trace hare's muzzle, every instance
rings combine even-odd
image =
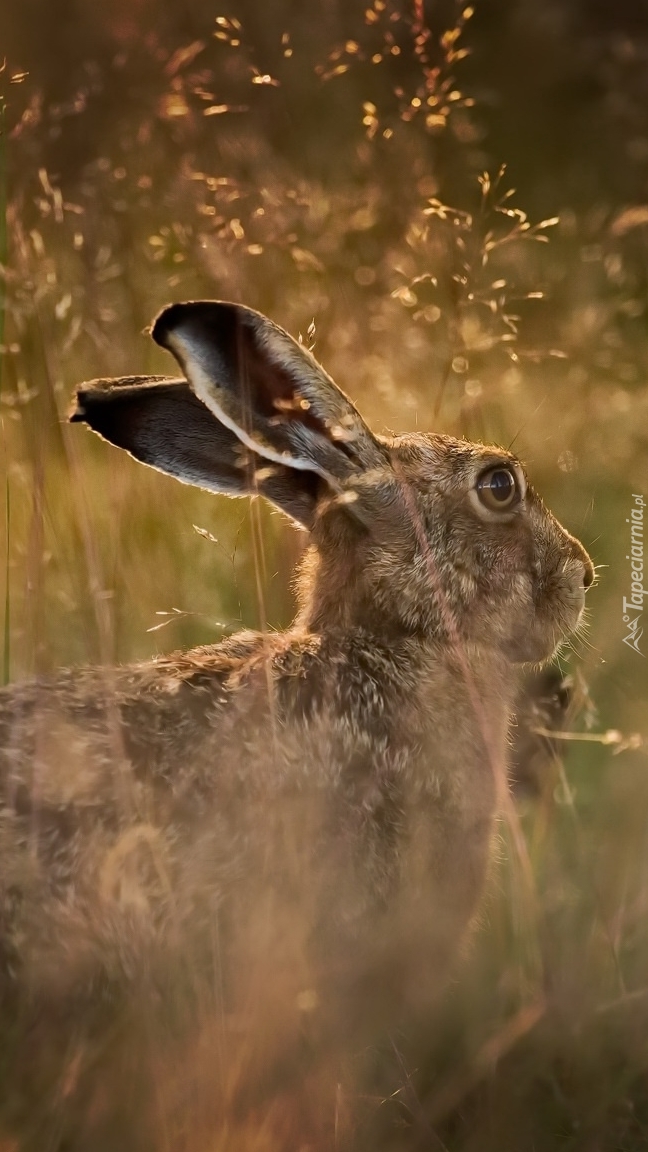
[[[575,629],[580,621],[585,604],[585,593],[594,581],[594,567],[586,551],[578,541],[573,540],[574,552],[565,562],[564,573],[565,582],[568,593],[568,604],[573,613],[573,622],[569,622],[569,630]]]
[[[580,627],[585,606],[585,593],[594,581],[594,569],[587,552],[579,542],[554,521],[557,531],[546,539],[547,548],[536,556],[536,577],[538,582],[535,587],[533,616],[517,631],[512,644],[513,658],[516,662],[536,662],[550,659],[560,644]]]
[[[575,550],[575,556],[572,562],[573,568],[572,578],[576,587],[582,594],[583,598],[586,591],[593,583],[595,575],[593,564],[589,556],[583,547],[578,541],[574,540]]]
[[[583,587],[586,591],[592,584],[595,576],[594,567],[588,555],[583,551],[584,555],[583,564],[583,576],[582,581]]]

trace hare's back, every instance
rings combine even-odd
[[[199,763],[198,748],[217,729],[231,694],[231,685],[241,679],[248,663],[262,643],[262,637],[247,633],[216,646],[198,648],[139,665],[113,668],[85,668],[61,670],[55,677],[18,684],[0,691],[0,794],[3,804],[40,807],[44,803],[58,804],[109,801],[116,778],[123,780],[127,768],[134,781],[173,787],[188,766]]]

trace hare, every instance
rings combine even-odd
[[[557,522],[528,483],[520,462],[507,451],[435,434],[377,436],[309,352],[264,316],[241,305],[208,301],[171,304],[153,322],[152,338],[175,356],[182,377],[136,376],[81,385],[72,417],[143,462],[190,484],[233,496],[262,494],[311,535],[298,578],[298,614],[284,634],[241,633],[223,642],[132,667],[65,671],[52,680],[11,687],[0,694],[0,1006],[12,1044],[11,1071],[27,1102],[87,1100],[87,1116],[65,1148],[88,1147],[91,1118],[122,1105],[125,1094],[103,1074],[94,1076],[95,1043],[125,1011],[156,1037],[154,1017],[185,1038],[184,1021],[225,1013],[234,1032],[252,1010],[245,1061],[261,1066],[270,1051],[275,1071],[308,1017],[314,1036],[348,1039],[387,1025],[440,988],[480,903],[505,776],[510,714],[523,664],[545,662],[579,623],[594,569],[582,545]],[[137,1076],[126,1046],[121,1066]]]

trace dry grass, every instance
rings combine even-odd
[[[587,683],[589,702],[566,735],[543,802],[529,802],[521,817],[534,878],[529,891],[507,832],[481,924],[437,1024],[384,1040],[364,1099],[347,1098],[325,1067],[310,1089],[322,1102],[321,1130],[305,1134],[291,1093],[278,1091],[265,1113],[238,1121],[226,1102],[238,1065],[211,1051],[218,1033],[207,1025],[188,1040],[175,1069],[159,1068],[170,1104],[188,1066],[207,1077],[222,1069],[220,1118],[195,1116],[194,1143],[171,1131],[163,1148],[271,1150],[304,1147],[510,1152],[638,1152],[648,1146],[648,917],[646,659],[623,645],[622,599],[628,584],[627,521],[634,491],[648,496],[646,347],[622,323],[638,289],[628,248],[640,220],[583,222],[589,245],[599,244],[616,268],[616,278],[584,277],[574,263],[574,224],[530,223],[509,195],[505,175],[479,181],[472,105],[458,82],[470,13],[465,7],[442,37],[427,31],[422,6],[373,2],[353,39],[331,44],[306,66],[288,29],[279,39],[272,65],[258,61],[241,24],[224,16],[211,40],[151,51],[142,85],[117,107],[99,148],[66,176],[50,170],[53,125],[65,140],[69,116],[39,101],[38,76],[14,85],[9,103],[11,170],[4,283],[6,290],[0,407],[6,524],[0,545],[0,571],[5,572],[4,674],[13,680],[68,663],[127,661],[217,638],[243,625],[283,628],[291,618],[288,575],[302,545],[288,526],[263,507],[255,529],[248,504],[216,500],[146,470],[63,422],[72,386],[83,378],[169,367],[139,334],[159,306],[170,298],[225,297],[260,308],[306,339],[314,317],[315,352],[377,427],[426,427],[515,445],[548,503],[601,565],[588,636],[560,659]],[[277,148],[272,125],[303,100],[323,119],[295,130],[305,149]],[[92,126],[97,100],[90,71],[75,114]],[[63,1098],[77,1072],[74,1052],[61,1079]],[[328,151],[314,158],[313,137],[321,131]],[[105,82],[114,96],[124,63]],[[462,207],[444,206],[453,191]],[[549,247],[527,243],[551,235]]]

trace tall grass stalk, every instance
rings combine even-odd
[[[11,609],[10,576],[10,551],[11,497],[9,479],[7,474],[5,481],[5,580],[4,607],[3,642],[2,682],[6,685],[10,682],[11,662],[11,635],[10,631]]]
[[[6,59],[0,67],[0,398],[2,395],[4,374],[3,370],[6,299],[6,270],[8,262],[7,185],[6,107],[4,93],[4,83],[7,73]],[[10,497],[9,476],[7,471],[5,482],[5,577],[3,643],[2,682],[8,684],[10,677],[10,565],[9,561],[10,549]],[[4,453],[6,461],[6,445],[3,444]]]
[[[317,320],[317,355],[377,429],[428,430],[512,444],[550,506],[606,570],[592,595],[591,645],[576,662],[591,695],[557,735],[539,721],[537,735],[557,748],[558,765],[545,763],[540,800],[511,801],[489,900],[438,1025],[400,1038],[377,1055],[376,1094],[361,1101],[340,1096],[336,1132],[358,1114],[358,1152],[411,1152],[438,1146],[452,1152],[644,1152],[648,1144],[648,884],[645,697],[647,661],[623,645],[620,611],[626,573],[628,492],[648,490],[645,429],[648,425],[645,320],[645,206],[601,212],[570,204],[539,139],[532,164],[545,193],[531,200],[528,158],[512,149],[505,183],[487,109],[474,109],[470,91],[490,91],[479,52],[464,69],[466,31],[481,35],[470,5],[454,3],[455,25],[438,35],[425,24],[436,8],[415,0],[367,0],[364,26],[348,5],[309,5],[305,30],[297,4],[246,4],[241,24],[196,0],[190,13],[205,24],[183,43],[163,41],[171,0],[149,0],[154,33],[119,19],[99,69],[58,84],[69,99],[47,98],[45,66],[19,124],[0,96],[0,377],[5,497],[2,680],[58,665],[136,660],[214,640],[213,620],[273,630],[287,625],[292,605],[280,587],[303,545],[278,517],[177,485],[62,423],[74,383],[95,376],[169,370],[169,363],[140,334],[160,306],[172,298],[229,297],[263,310],[295,334]],[[241,1136],[227,1108],[227,1084],[245,1071],[247,1037],[227,1043],[217,964],[203,1031],[192,1039],[196,1075],[220,1079],[223,1123],[184,1148],[286,1151],[270,1117],[254,1117]],[[186,1063],[176,1052],[172,1068],[160,1067],[160,1096],[171,1083],[182,1096]],[[88,26],[120,9],[78,0]],[[192,972],[190,964],[174,983],[180,1017]],[[10,120],[12,155],[9,194],[5,124]],[[82,25],[72,46],[78,64],[84,53]],[[291,1148],[305,1144],[294,1117]],[[632,143],[643,157],[642,134],[634,124]],[[530,25],[533,6],[513,1]],[[78,1069],[94,1056],[79,1048]],[[513,205],[508,177],[521,188]],[[496,116],[509,124],[505,101]]]

